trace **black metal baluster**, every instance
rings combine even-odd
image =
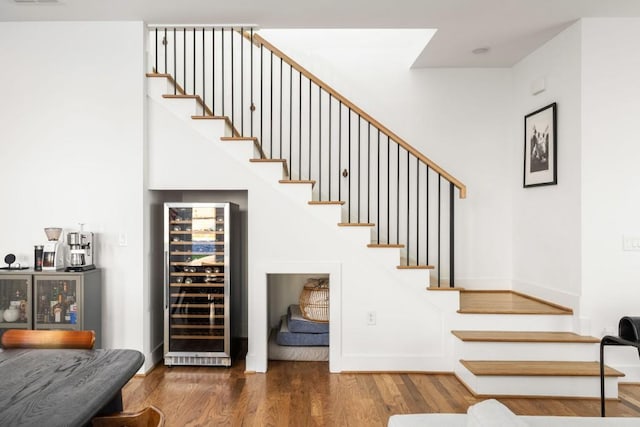
[[[270,147],[270,158],[275,158],[273,154],[273,57],[274,55],[272,51],[270,51],[270,102],[269,133],[270,139],[269,143]]]
[[[280,127],[279,131],[280,145],[280,159],[286,159],[283,155],[283,140],[282,136],[283,124],[283,111],[282,107],[283,97],[283,60],[284,59],[280,58],[280,87],[279,118],[279,123]]]
[[[318,112],[319,122],[318,126],[319,140],[318,138],[319,146],[318,150],[319,154],[319,160],[318,179],[318,183],[319,187],[318,192],[320,202],[322,199],[322,190],[321,192],[322,186],[322,123],[321,100],[321,92],[322,88],[318,85]]]
[[[221,30],[221,113],[223,117],[225,114],[225,94],[226,90],[224,82],[225,68],[225,50],[224,35],[225,31],[224,26]]]
[[[293,162],[292,143],[292,138],[293,106],[293,96],[292,92],[293,82],[293,68],[290,64],[289,93],[289,107],[290,112],[289,125],[289,159],[290,175],[291,173],[290,179],[293,179],[293,165],[292,160]]]
[[[407,149],[407,265],[410,265],[410,208],[410,154]]]
[[[339,104],[339,109],[338,142],[338,171],[340,175],[342,166],[341,159],[342,161],[342,102],[340,99]],[[338,200],[341,201],[341,184],[342,180],[339,174],[338,179]]]
[[[429,265],[429,235],[430,225],[429,216],[430,208],[429,210],[430,204],[430,199],[429,176],[429,167],[430,166],[426,165],[426,221],[426,264]]]
[[[371,191],[370,187],[371,171],[371,161],[370,157],[371,151],[370,143],[371,123],[368,123],[367,130],[367,223],[371,223],[370,216],[370,195]]]
[[[168,73],[167,68],[168,68],[167,63],[167,47],[168,43],[167,34],[167,29],[165,26],[164,31],[163,41],[164,51],[164,73],[166,74]]]
[[[240,136],[245,136],[244,127],[244,47],[243,49],[244,43],[244,30],[241,26],[240,33],[240,58],[241,56],[240,72],[241,76],[240,77],[240,111],[241,115],[240,120],[241,121],[240,128]]]
[[[174,90],[174,95],[178,94],[177,93],[177,83],[176,54],[177,56],[176,49],[176,29],[174,26],[173,31],[173,64],[174,82],[173,86]]]
[[[211,56],[212,60],[211,73],[211,111],[214,116],[216,115],[216,29],[212,27],[211,32]]]
[[[195,27],[192,29],[193,33],[193,95],[196,95],[196,29]]]
[[[396,192],[396,204],[397,208],[396,217],[396,243],[400,245],[400,239],[399,241],[400,235],[400,145],[396,142],[397,151],[396,156],[397,169]]]
[[[377,238],[376,243],[380,244],[380,229],[382,225],[380,219],[380,203],[381,205],[380,196],[380,129],[377,129],[377,174],[376,172],[377,178],[377,210],[376,214],[377,232]]]
[[[349,106],[348,113],[348,172],[348,180],[347,184],[348,194],[348,214],[347,219],[348,217],[347,223],[351,223],[351,177],[352,173],[351,162],[351,121],[352,112]]]
[[[391,186],[390,181],[390,163],[391,143],[390,138],[387,134],[387,194],[387,244],[391,244],[390,237],[390,190]]]
[[[333,94],[329,93],[329,108],[328,117],[329,115],[328,122],[328,198],[327,200],[331,201],[331,192],[332,188],[331,184],[332,168],[331,169],[332,164],[331,160],[332,156],[332,95]]]
[[[186,28],[183,28],[183,91],[185,95],[187,94],[186,77]]]
[[[308,121],[309,125],[308,132],[309,136],[308,141],[309,141],[308,152],[308,172],[309,180],[313,179],[311,178],[312,163],[312,82],[309,78],[309,108]]]
[[[230,83],[231,87],[231,121],[235,130],[234,110],[235,112],[234,97],[234,88],[236,82],[234,78],[234,66],[235,62],[234,51],[234,29],[230,28],[229,32],[230,40],[230,51],[231,81]]]
[[[160,72],[158,70],[158,28],[155,28],[155,53],[154,68],[154,72],[156,73]]]
[[[438,193],[437,195],[438,199],[437,232],[437,267],[438,271],[437,278],[438,287],[440,287],[441,281],[441,270],[440,266],[441,250],[441,206],[441,182],[442,176],[438,173]]]
[[[265,45],[261,44],[260,49],[260,143],[261,149],[263,146],[263,119],[264,111],[263,107],[264,89],[263,79],[264,69],[263,59],[264,53],[264,46]],[[270,158],[270,155],[267,157]]]
[[[450,182],[449,203],[450,201],[450,221],[449,225],[450,233],[449,240],[450,238],[449,251],[450,273],[449,271],[450,278],[450,282],[449,286],[452,288],[455,287],[454,274],[454,242],[455,234],[454,232],[455,228],[454,219],[455,221],[454,212],[454,184]]]
[[[299,175],[298,173],[299,180],[302,180],[302,174],[301,169],[302,159],[301,155],[302,149],[302,74],[303,73],[299,72],[299,146],[298,150],[299,164]]]
[[[203,102],[202,109],[202,115],[205,116],[206,112],[206,86],[205,84],[206,80],[205,75],[206,77],[205,70],[205,29],[203,26],[202,31],[202,104]]]
[[[250,110],[251,108],[250,123],[250,133],[251,137],[254,137],[253,126],[253,113],[255,106],[254,107],[253,88],[253,53],[254,39],[253,28],[251,28],[250,33],[251,40],[250,47],[250,101],[251,105]]]
[[[419,204],[420,197],[419,189],[420,187],[420,161],[416,156],[416,265],[419,265],[420,247],[419,243],[420,241],[420,232],[419,221],[420,203]]]
[[[361,208],[360,210],[361,204],[361,169],[361,117],[358,113],[358,140],[357,142],[358,158],[357,162],[358,166],[357,189],[357,223],[360,223],[361,219]]]

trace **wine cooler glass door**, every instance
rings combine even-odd
[[[169,261],[168,335],[170,352],[205,353],[228,353],[228,338],[226,333],[227,315],[227,297],[225,289],[225,277],[224,206],[220,207],[173,207],[168,210]]]

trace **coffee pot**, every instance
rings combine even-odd
[[[85,271],[95,269],[94,252],[94,238],[93,233],[82,231],[76,232],[67,232],[67,243],[69,247],[69,265],[66,269],[66,271]]]

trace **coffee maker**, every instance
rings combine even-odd
[[[55,271],[64,269],[65,249],[64,244],[59,241],[62,233],[62,228],[49,227],[44,229],[48,240],[43,246],[43,250],[42,271]]]
[[[95,269],[94,252],[94,238],[93,233],[82,231],[82,227],[79,232],[67,232],[67,241],[69,248],[69,265],[66,269],[66,271],[86,271]]]

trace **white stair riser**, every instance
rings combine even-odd
[[[376,260],[377,263],[387,265],[392,265],[396,266],[399,264],[401,256],[400,249],[398,248],[369,248],[368,252],[368,256],[372,259]]]
[[[600,398],[600,382],[599,377],[544,377],[536,376],[532,377],[518,376],[507,377],[495,376],[475,377],[474,393],[481,395],[520,396],[544,396],[565,397]],[[617,377],[607,377],[605,381],[605,396],[609,399],[617,399],[618,382]]]
[[[226,137],[231,136],[232,132],[225,119],[191,119],[193,128],[207,138],[212,140],[218,142],[220,137]]]
[[[337,227],[337,223],[341,222],[342,212],[342,206],[334,204],[311,204],[308,212],[317,219]]]
[[[512,343],[490,342],[464,342],[456,338],[455,349],[455,353],[459,359],[476,360],[538,360],[542,361],[546,360],[569,361],[594,361],[599,360],[599,348],[597,343]]]
[[[173,85],[169,83],[169,81],[167,78],[156,77],[152,78],[147,78],[147,95],[156,99],[161,97],[165,94],[173,94]]]
[[[355,226],[339,226],[340,233],[356,242],[360,243],[364,247],[371,242],[371,227]]]
[[[164,106],[175,114],[179,118],[183,120],[187,120],[192,121],[191,116],[199,114],[196,110],[197,110],[197,103],[195,99],[183,98],[162,98]]]
[[[485,330],[508,331],[526,331],[535,330],[556,332],[563,332],[572,331],[573,323],[573,317],[569,315],[539,315],[535,314],[527,315],[483,314],[464,314],[460,313],[456,317],[450,329],[469,330]]]
[[[263,179],[273,184],[277,182],[282,179],[287,179],[284,173],[284,169],[281,162],[251,162],[252,170],[259,176]]]
[[[298,184],[282,183],[276,182],[280,190],[290,198],[295,201],[299,203],[308,204],[308,202],[312,200],[312,193],[311,184]]]

